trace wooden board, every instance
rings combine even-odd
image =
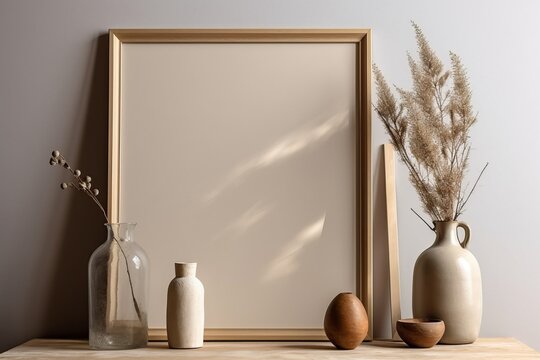
[[[396,324],[397,320],[401,319],[400,296],[400,283],[399,260],[398,232],[397,221],[397,201],[396,192],[395,169],[394,147],[390,144],[383,144],[384,152],[385,187],[386,197],[386,215],[387,223],[388,245],[389,278],[390,290],[391,320],[392,335],[392,339],[397,340],[401,340],[396,329]]]
[[[401,360],[412,359],[435,359],[439,360],[450,359],[540,359],[540,354],[515,339],[510,338],[482,339],[471,345],[439,345],[429,349],[412,349],[400,342],[393,342],[375,341],[363,344],[355,350],[347,351],[337,350],[328,342],[207,342],[203,348],[194,350],[169,350],[166,342],[152,342],[148,348],[122,351],[93,351],[88,349],[87,341],[67,340],[57,340],[35,339],[4,353],[0,355],[1,359],[102,359],[113,358],[117,360],[128,359],[223,359],[294,359],[298,360],[307,359],[311,360],[324,359],[397,359]]]

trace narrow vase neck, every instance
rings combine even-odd
[[[134,231],[136,224],[132,223],[108,223],[104,225],[106,225],[108,232],[108,240],[112,241],[114,239],[121,241],[134,241]]]
[[[180,277],[195,276],[196,274],[197,263],[175,263],[175,275],[176,277]]]
[[[459,223],[456,221],[436,221],[434,223],[435,227],[436,237],[435,241],[433,245],[435,246],[454,245],[460,246],[460,244],[457,235],[457,228]]]

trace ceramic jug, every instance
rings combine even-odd
[[[465,344],[474,342],[478,337],[480,329],[482,314],[482,286],[480,269],[477,260],[467,248],[470,236],[470,229],[465,223],[454,221],[436,221],[435,226],[436,238],[434,243],[419,256],[414,267],[413,284],[413,314],[415,318],[422,318],[439,319],[444,321],[446,329],[440,343],[447,344]],[[458,226],[465,230],[464,240],[460,242],[457,235]]]

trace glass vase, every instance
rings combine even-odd
[[[89,260],[89,346],[94,349],[125,349],[145,347],[148,339],[147,310],[148,259],[144,251],[133,239],[135,224],[125,223],[107,223],[108,236],[106,241],[94,251]]]

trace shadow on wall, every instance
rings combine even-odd
[[[235,167],[220,184],[204,197],[204,202],[209,202],[214,200],[229,187],[240,182],[253,172],[278,163],[324,140],[326,140],[340,130],[345,128],[350,124],[348,119],[350,112],[345,110],[332,116],[317,126],[313,128],[293,133],[279,140],[264,151],[248,161]]]
[[[383,147],[379,146],[374,168],[373,195],[373,236],[374,266],[373,270],[374,276],[374,288],[373,301],[376,306],[374,306],[374,338],[391,338],[391,326],[389,294],[388,245],[388,234],[386,224],[386,201],[384,175],[384,154]]]
[[[61,234],[56,267],[50,287],[46,317],[42,335],[49,337],[88,337],[88,281],[87,268],[90,255],[106,238],[105,220],[97,207],[81,193],[71,197],[64,229]],[[92,175],[93,181],[101,190],[100,199],[105,207],[107,202],[108,126],[108,35],[102,35],[97,38],[97,46],[86,115],[84,119],[83,130],[78,151],[79,157],[71,160],[73,165]]]

